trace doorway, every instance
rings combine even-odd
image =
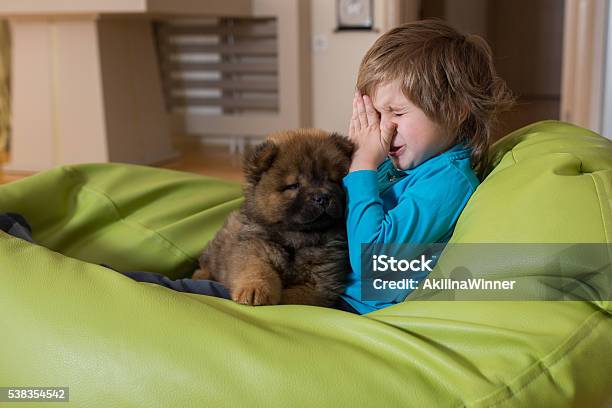
[[[438,18],[443,19],[462,32],[480,35],[487,40],[493,51],[494,60],[498,73],[507,83],[517,97],[516,104],[512,110],[502,114],[494,135],[494,141],[515,129],[540,120],[551,119],[561,120],[561,100],[563,53],[564,0],[461,0],[421,0],[419,11],[419,18]]]

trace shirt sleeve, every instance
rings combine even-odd
[[[347,228],[350,260],[354,275],[360,276],[361,252],[361,244],[403,243],[424,244],[438,242],[452,230],[456,221],[472,192],[473,188],[463,174],[450,164],[404,188],[397,197],[397,203],[386,211],[378,190],[376,171],[362,170],[349,173],[343,181],[347,196]]]

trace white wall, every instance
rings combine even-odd
[[[312,56],[313,120],[313,126],[346,134],[350,117],[358,67],[364,54],[376,39],[389,25],[385,16],[387,0],[374,0],[374,25],[378,32],[364,31],[356,31],[334,32],[336,25],[335,0],[311,0],[312,36],[313,52]]]

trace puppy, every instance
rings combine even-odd
[[[200,269],[193,275],[193,279],[211,279],[224,283],[235,302],[252,305],[299,304],[331,306],[343,289],[349,266],[344,216],[345,200],[342,178],[347,174],[354,146],[346,137],[316,129],[298,129],[271,135],[245,158],[243,165],[246,182],[244,186],[245,200],[240,210],[230,214],[226,222],[204,250],[199,259]]]

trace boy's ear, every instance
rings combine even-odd
[[[270,141],[265,141],[258,145],[250,152],[246,156],[243,163],[243,169],[247,183],[253,184],[257,184],[264,172],[268,170],[272,165],[278,152],[278,148],[277,145]]]
[[[337,133],[333,133],[329,136],[336,145],[347,157],[350,161],[352,157],[355,147],[354,143],[346,137],[341,135]]]

